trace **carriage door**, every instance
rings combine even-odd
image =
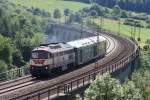
[[[83,54],[82,49],[81,47],[80,54],[80,63],[82,63],[83,59]]]
[[[94,57],[97,56],[97,45],[96,43],[93,47],[94,51]]]

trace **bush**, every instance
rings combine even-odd
[[[2,81],[6,79],[7,79],[7,74],[4,72],[6,72],[8,68],[6,63],[4,61],[0,60],[0,81]]]
[[[143,48],[146,52],[148,49],[150,49],[150,46],[148,45],[144,45]]]
[[[11,64],[12,60],[12,51],[11,40],[8,38],[6,38],[0,35],[0,59],[4,61],[5,63],[10,64]]]

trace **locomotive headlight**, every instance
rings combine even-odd
[[[46,65],[45,69],[47,70],[48,68]]]

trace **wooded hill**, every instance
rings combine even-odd
[[[121,9],[134,11],[139,12],[143,12],[150,13],[150,0],[74,0],[75,1],[89,3],[89,1],[94,1],[99,4],[103,6],[105,6],[111,8],[115,6],[115,5],[119,5]],[[72,1],[74,1],[72,0],[70,0]]]

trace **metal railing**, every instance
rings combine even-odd
[[[12,80],[17,78],[22,77],[26,75],[29,75],[29,66],[25,66],[20,68],[15,68],[2,73],[0,73],[0,82],[2,82]]]

